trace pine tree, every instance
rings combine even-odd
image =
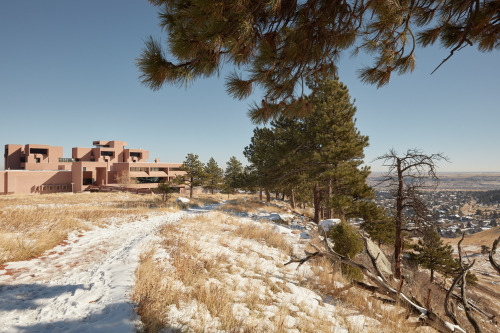
[[[227,163],[226,169],[224,173],[224,179],[226,188],[230,194],[230,192],[235,193],[236,189],[241,187],[242,183],[243,166],[241,162],[234,156],[232,156]]]
[[[211,157],[205,167],[205,179],[204,183],[206,188],[210,190],[213,195],[215,189],[219,189],[223,181],[224,171],[220,168],[215,160]]]
[[[450,245],[445,245],[437,232],[433,229],[426,229],[422,238],[418,240],[417,244],[413,246],[413,252],[410,252],[410,258],[423,267],[430,270],[430,282],[433,282],[434,278],[434,272],[450,273],[457,268],[457,262],[452,258],[453,250]]]
[[[308,83],[311,88],[316,87],[311,96],[311,102],[313,111],[309,117],[304,120],[303,137],[300,138],[301,146],[296,158],[307,168],[307,175],[310,180],[315,182],[313,189],[315,199],[315,220],[319,221],[318,214],[322,199],[324,200],[323,206],[327,209],[326,218],[330,217],[334,214],[339,217],[349,217],[357,214],[357,203],[361,200],[374,197],[374,192],[365,182],[370,172],[368,167],[362,167],[364,155],[364,148],[368,146],[368,137],[361,135],[357,129],[355,116],[356,108],[351,101],[347,87],[337,80],[325,79],[314,84]]]
[[[363,150],[368,144],[368,138],[360,134],[356,127],[354,117],[356,109],[351,102],[347,88],[337,80],[323,79],[315,85],[309,84],[311,88],[317,89],[309,96],[313,110],[310,116],[304,119],[279,117],[270,123],[270,128],[255,128],[251,144],[245,148],[245,155],[259,173],[261,185],[268,189],[272,188],[287,192],[293,200],[299,189],[311,196],[315,209],[314,221],[319,222],[321,211],[326,211],[326,217],[330,217],[334,214],[339,217],[350,217],[360,215],[359,207],[374,196],[373,190],[365,183],[370,169],[361,166],[363,162]]]
[[[189,153],[186,157],[181,167],[181,170],[185,171],[187,175],[183,176],[184,180],[189,182],[190,188],[190,199],[193,195],[193,187],[202,185],[205,175],[205,167],[203,163],[199,159],[198,155]]]
[[[160,25],[168,35],[166,49],[151,37],[137,62],[142,75],[142,83],[154,90],[160,89],[165,84],[184,86],[193,79],[217,75],[224,64],[231,64],[246,69],[246,76],[233,73],[227,77],[227,92],[238,99],[249,97],[257,86],[264,90],[264,98],[251,109],[251,117],[257,121],[268,120],[282,114],[301,116],[312,111],[304,95],[303,82],[309,78],[336,74],[340,56],[346,52],[363,50],[373,55],[374,65],[360,69],[360,77],[362,81],[380,86],[388,83],[393,72],[400,74],[412,72],[415,66],[416,44],[425,47],[439,40],[440,44],[450,49],[450,56],[466,45],[476,45],[480,51],[491,51],[500,47],[500,28],[498,22],[499,2],[466,0],[392,1],[350,1],[313,0],[295,1],[271,0],[240,1],[182,0],[148,0],[154,5],[160,7]],[[167,55],[172,56],[177,63],[167,59]]]
[[[335,252],[352,259],[363,249],[364,245],[362,240],[355,229],[344,220],[329,230],[328,237],[333,241],[334,245],[333,248]],[[363,276],[359,269],[343,264],[341,266],[343,275],[356,280],[362,280]]]

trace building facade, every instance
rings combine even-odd
[[[31,144],[23,145],[5,144],[4,160],[5,159],[4,171],[0,171],[0,194],[37,194],[67,192],[79,192],[88,190],[93,186],[112,186],[140,189],[149,189],[154,188],[163,180],[170,180],[185,173],[180,170],[181,163],[160,163],[156,158],[154,163],[147,162],[150,152],[146,150],[126,148],[127,143],[122,141],[93,141],[94,148],[86,148],[76,147],[72,149],[72,158],[63,158],[63,147]]]

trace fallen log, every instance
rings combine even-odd
[[[326,251],[322,250],[317,246],[310,244],[317,251],[313,253],[305,252],[306,258],[293,258],[284,265],[288,265],[297,262],[299,267],[306,262],[313,259],[322,257],[330,259],[333,262],[339,262],[350,266],[359,269],[368,280],[377,287],[376,292],[381,294],[386,295],[403,306],[409,309],[414,314],[418,316],[422,325],[430,326],[440,332],[446,333],[451,332],[456,332],[467,333],[457,323],[453,324],[446,321],[431,310],[419,305],[404,294],[404,293],[397,290],[387,283],[384,277],[375,274],[364,265],[355,262],[349,258],[336,252],[330,247],[326,233],[324,229],[320,227],[322,233],[324,246]],[[372,259],[372,262],[377,262]]]

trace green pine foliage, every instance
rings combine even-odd
[[[218,166],[217,162],[211,157],[205,166],[204,174],[205,172],[204,187],[209,190],[213,194],[216,189],[217,190],[221,188],[224,178],[224,170]]]
[[[225,191],[227,193],[233,193],[239,188],[243,187],[243,166],[241,162],[233,155],[229,160],[226,165],[226,169],[224,173]]]
[[[440,272],[445,274],[449,274],[453,271],[457,269],[458,266],[456,261],[452,258],[453,248],[449,245],[445,245],[437,232],[432,229],[427,229],[424,232],[423,238],[419,239],[417,244],[413,246],[413,252],[410,252],[410,258],[423,267],[430,270],[430,281],[433,282],[434,278],[434,272]]]
[[[198,155],[189,153],[186,157],[181,167],[181,170],[185,171],[186,175],[182,176],[183,180],[189,182],[190,188],[190,199],[193,195],[193,187],[202,185],[205,178],[205,167],[203,163],[199,159]]]
[[[160,193],[162,196],[162,200],[166,202],[170,197],[172,193],[176,192],[176,190],[172,181],[164,180],[162,180],[158,185],[158,186],[155,190],[156,193]]]
[[[362,81],[379,86],[387,84],[393,72],[400,74],[412,72],[415,66],[416,44],[425,47],[438,41],[451,51],[450,55],[467,45],[475,45],[480,51],[489,51],[500,48],[498,16],[499,1],[449,0],[412,1],[408,0],[356,1],[306,0],[302,1],[264,0],[225,0],[221,1],[203,0],[148,0],[159,9],[160,25],[167,34],[165,49],[160,42],[151,37],[145,41],[145,47],[137,62],[143,84],[154,90],[159,90],[165,83],[183,87],[195,79],[217,75],[224,64],[234,65],[245,72],[229,74],[226,81],[227,92],[235,98],[244,99],[251,95],[257,87],[264,92],[264,98],[251,109],[252,119],[267,120],[282,114],[290,116],[303,116],[311,113],[310,103],[304,97],[304,81],[314,77],[335,75],[341,55],[362,50],[373,56],[373,65],[360,69],[359,74]]]
[[[357,254],[361,252],[364,246],[363,240],[360,237],[355,229],[344,220],[329,230],[328,237],[334,242],[333,250],[338,253],[351,259],[353,259]],[[342,264],[341,267],[343,275],[352,279],[359,280],[363,280],[363,275],[361,271],[348,265]]]
[[[257,172],[259,185],[263,188],[293,195],[303,202],[313,202],[315,209],[315,221],[319,222],[319,211],[323,208],[339,217],[350,217],[359,216],[360,207],[369,199],[374,198],[374,192],[365,182],[370,172],[368,167],[363,167],[364,149],[368,144],[368,137],[360,134],[356,127],[356,108],[351,101],[347,87],[336,79],[321,79],[316,84],[308,83],[313,92],[308,96],[312,110],[311,116],[304,118],[294,118],[280,117],[272,121],[269,127],[255,129],[250,145],[245,148],[244,154]]]

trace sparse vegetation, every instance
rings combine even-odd
[[[78,194],[54,194],[39,196],[12,196],[0,197],[0,264],[9,261],[27,260],[36,256],[64,241],[70,232],[81,230],[82,231],[112,223],[140,218],[155,211],[172,211],[176,209],[170,205],[162,202],[155,196],[120,193],[82,193]]]

